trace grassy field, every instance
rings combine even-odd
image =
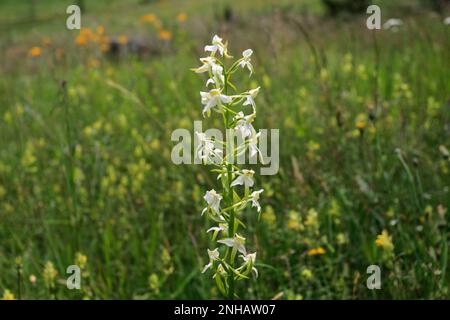
[[[65,29],[66,1],[45,0],[33,6],[25,1],[1,1],[0,11],[0,297],[28,299],[209,299],[222,298],[209,274],[200,274],[208,259],[206,249],[215,247],[206,231],[212,224],[202,215],[204,193],[219,184],[207,165],[173,165],[170,155],[174,144],[170,138],[173,129],[184,128],[193,131],[193,120],[204,120],[203,127],[222,127],[215,118],[202,119],[199,91],[204,90],[204,81],[188,69],[199,65],[198,58],[204,56],[203,47],[217,33],[230,42],[230,53],[238,57],[244,49],[253,48],[254,75],[237,83],[246,87],[261,86],[255,128],[280,128],[280,170],[276,176],[259,176],[255,184],[264,189],[261,219],[251,210],[243,212],[250,249],[258,252],[259,278],[236,286],[239,297],[251,299],[449,299],[449,293],[450,121],[450,25],[443,24],[443,17],[407,0],[396,7],[388,1],[380,1],[383,22],[390,18],[401,18],[404,23],[398,30],[368,31],[365,14],[329,19],[319,1],[258,0],[224,1],[100,1],[86,4],[81,31]],[[83,268],[81,290],[66,289],[66,267],[75,263]],[[382,290],[368,290],[366,268],[374,263],[382,269]]]

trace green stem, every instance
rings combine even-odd
[[[234,277],[233,273],[230,272],[228,276],[229,284],[228,299],[233,300],[234,300]],[[231,234],[232,231],[230,231],[231,230],[234,230],[234,227],[235,213],[233,209],[230,215],[230,217],[229,224],[229,237],[234,237],[234,234]],[[231,268],[234,268],[234,258],[232,254],[230,254],[230,260],[229,265],[230,263]]]
[[[230,206],[234,205],[233,204],[233,196],[231,184],[232,182],[232,164],[227,164],[227,184],[228,184],[226,192],[227,200]],[[235,209],[233,208],[230,213],[228,224],[228,236],[233,239],[235,235]],[[234,298],[234,276],[231,271],[228,275],[228,299],[233,300]],[[224,108],[224,125],[226,129],[229,127],[229,119],[230,111],[228,108]],[[224,66],[224,74],[225,78],[224,89],[224,93],[227,94],[228,92],[228,84],[229,76],[226,71]],[[231,248],[229,248],[229,264],[231,268],[234,268],[234,258],[232,253],[231,255]]]
[[[19,263],[17,266],[17,284],[18,300],[21,300],[22,298],[21,290],[22,282],[22,267]]]

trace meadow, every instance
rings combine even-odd
[[[376,1],[382,9],[382,21],[399,17],[404,23],[395,29],[367,30],[367,13],[329,17],[320,1],[258,0],[224,1],[85,1],[81,30],[67,30],[65,10],[70,1],[40,1],[35,4],[5,0],[0,6],[0,299],[223,299],[210,274],[201,272],[208,260],[207,250],[215,245],[206,231],[212,224],[201,213],[205,205],[204,192],[221,184],[205,165],[175,165],[171,160],[171,133],[179,127],[193,132],[193,121],[202,119],[204,127],[224,127],[216,117],[203,119],[199,91],[204,90],[204,80],[191,71],[205,54],[203,48],[216,33],[229,42],[229,52],[238,58],[243,50],[253,48],[254,75],[240,77],[236,85],[254,88],[260,86],[255,128],[280,129],[280,169],[276,175],[257,176],[255,184],[264,189],[261,214],[248,210],[242,216],[252,251],[258,251],[256,266],[260,277],[236,285],[238,296],[247,299],[449,299],[450,117],[450,25],[443,22],[449,11],[436,13],[419,1]],[[81,290],[66,289],[66,268],[74,263],[82,268]],[[369,290],[366,285],[368,265],[381,266],[381,290]]]

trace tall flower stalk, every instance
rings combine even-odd
[[[226,61],[233,58],[228,54],[227,45],[221,38],[215,35],[211,45],[205,46],[205,51],[211,54],[207,57],[201,58],[202,65],[192,70],[197,73],[206,73],[209,77],[206,83],[206,90],[200,93],[204,117],[210,117],[213,111],[222,117],[225,129],[234,133],[242,143],[238,144],[234,148],[234,135],[227,136],[227,142],[207,137],[204,133],[196,133],[199,144],[195,154],[206,164],[210,164],[214,166],[213,172],[217,174],[222,186],[220,192],[213,189],[206,192],[204,199],[207,205],[201,213],[206,215],[216,224],[206,231],[211,234],[212,240],[216,242],[216,249],[208,249],[209,263],[204,266],[203,273],[209,270],[213,272],[213,277],[220,291],[230,300],[238,297],[235,291],[236,282],[250,278],[252,273],[257,277],[259,273],[255,267],[256,252],[251,253],[246,250],[246,239],[238,229],[246,227],[240,219],[241,214],[247,207],[254,208],[260,214],[259,198],[264,189],[253,191],[255,171],[249,169],[241,168],[234,164],[233,159],[244,154],[248,151],[251,158],[256,157],[261,158],[261,154],[257,146],[259,135],[255,130],[252,124],[256,116],[256,105],[254,100],[258,94],[259,88],[255,88],[239,93],[231,81],[233,75],[239,70],[248,71],[250,77],[253,72],[253,67],[251,62],[252,50],[248,49],[242,53],[242,57],[230,64]],[[227,150],[225,154],[222,150],[225,145]]]

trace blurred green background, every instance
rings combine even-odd
[[[219,184],[206,165],[174,165],[170,159],[172,130],[179,128],[192,130],[193,120],[202,120],[199,93],[205,82],[188,69],[198,66],[204,47],[216,33],[229,42],[231,53],[237,58],[245,48],[253,48],[255,73],[250,79],[244,73],[237,84],[243,88],[261,86],[255,128],[280,128],[280,172],[274,176],[259,176],[256,185],[264,189],[261,220],[253,211],[243,212],[249,250],[258,252],[259,279],[237,286],[240,297],[262,299],[362,299],[449,298],[448,235],[450,168],[450,26],[443,21],[449,14],[447,1],[375,1],[381,6],[383,23],[394,17],[404,21],[397,29],[371,31],[366,28],[366,1],[258,0],[222,1],[194,0],[77,1],[82,5],[82,30],[66,30],[66,8],[72,1],[2,1],[0,10],[0,298],[33,299],[204,299],[221,298],[210,275],[201,275],[202,266],[209,261],[205,249],[215,247],[206,232],[212,223],[200,215],[204,205],[203,194]],[[65,283],[67,266],[75,263],[82,267],[82,290],[67,290]],[[366,268],[373,263],[382,268],[382,290],[368,290]],[[220,127],[220,119],[204,119],[203,128]]]

